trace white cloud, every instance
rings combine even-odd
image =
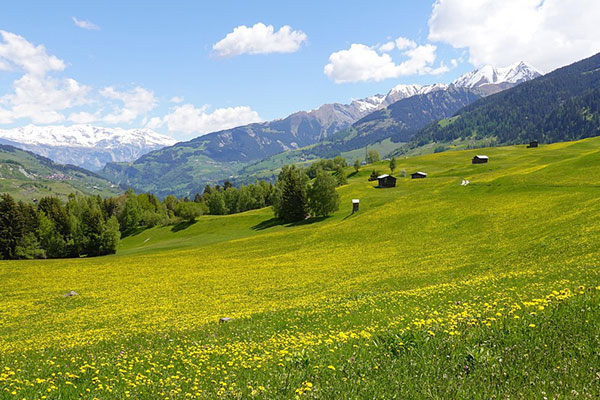
[[[110,99],[117,100],[124,104],[120,107],[115,107],[113,112],[103,117],[102,120],[111,124],[115,124],[134,121],[139,116],[148,112],[156,106],[156,101],[153,92],[141,87],[136,87],[128,91],[118,91],[112,87],[107,87],[98,92],[103,96]]]
[[[80,20],[75,17],[71,17],[75,25],[80,28],[88,30],[99,30],[100,28],[99,26],[89,21],[84,20]]]
[[[45,47],[41,45],[35,46],[24,38],[16,34],[0,30],[0,35],[4,41],[0,43],[0,70],[23,70],[30,75],[42,76],[51,71],[62,71],[65,67],[65,62],[56,57],[47,53]]]
[[[395,44],[393,41],[389,41],[380,46],[379,45],[379,50],[382,52],[386,53],[391,51],[394,50],[395,46]]]
[[[148,122],[146,126],[153,129],[156,129],[166,125],[170,132],[178,132],[196,136],[257,122],[263,121],[256,111],[247,106],[243,106],[223,108],[218,108],[211,112],[208,105],[197,107],[191,104],[185,104],[176,107],[173,111],[162,118],[154,117]]]
[[[381,81],[386,79],[409,75],[440,74],[449,69],[443,64],[436,68],[432,67],[436,59],[436,46],[429,44],[417,46],[414,42],[399,38],[396,42],[396,46],[406,50],[402,53],[407,59],[401,63],[397,64],[388,53],[379,54],[371,47],[361,44],[352,44],[348,50],[343,50],[330,54],[329,62],[324,68],[324,73],[331,79],[338,83],[366,81]],[[381,45],[378,50],[383,50]]]
[[[0,31],[3,42],[0,42],[0,69],[24,72],[22,76],[13,82],[14,93],[6,94],[0,97],[0,123],[7,124],[23,118],[28,118],[35,123],[55,123],[63,121],[65,117],[60,111],[88,103],[87,97],[91,88],[69,78],[58,79],[47,75],[51,71],[62,71],[65,67],[65,63],[57,57],[48,54],[43,45],[36,46],[20,36],[9,32]]]
[[[32,122],[44,124],[62,122],[65,118],[60,111],[88,103],[87,96],[92,88],[83,85],[72,79],[65,79],[61,80],[48,77],[41,77],[29,74],[25,74],[13,83],[15,90],[14,94],[9,94],[0,98],[0,103],[7,106],[3,123],[9,123],[22,118],[29,118]]]
[[[570,63],[590,56],[600,51],[600,36],[597,29],[600,18],[600,2],[596,0],[579,0],[575,1],[553,0],[506,0],[502,1],[490,0],[469,1],[459,0],[436,0],[429,21],[429,40],[448,43],[454,47],[468,49],[471,63],[476,66],[487,64],[502,66],[523,60],[546,72]]]
[[[170,102],[178,104],[183,102],[184,100],[184,98],[180,96],[175,96],[170,99]]]
[[[398,37],[395,41],[396,48],[400,50],[410,49],[413,48],[417,47],[417,44],[413,41],[407,38],[403,37]]]
[[[285,25],[276,32],[272,25],[266,25],[262,23],[257,23],[251,27],[243,25],[237,27],[223,39],[213,45],[213,49],[220,57],[230,57],[245,54],[291,53],[297,51],[302,43],[308,38],[304,32],[297,30],[292,30],[291,26]]]

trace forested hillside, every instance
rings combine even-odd
[[[447,142],[458,138],[469,139],[478,139],[484,137],[495,137],[498,144],[512,144],[523,143],[536,139],[543,143],[572,140],[600,135],[600,53],[592,57],[562,68],[536,79],[478,101],[460,111],[455,118],[430,125],[417,135],[413,141],[413,147],[432,142]]]

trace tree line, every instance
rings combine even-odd
[[[171,195],[161,200],[151,193],[137,193],[130,189],[120,196],[105,198],[71,194],[66,202],[52,196],[44,197],[35,204],[17,201],[9,194],[0,195],[0,259],[62,258],[88,256],[97,256],[115,253],[121,238],[139,230],[161,225],[171,225],[187,221],[192,223],[200,214],[219,215],[232,214],[265,207],[272,206],[276,217],[285,222],[300,221],[309,216],[327,216],[338,209],[340,200],[335,188],[348,182],[344,170],[347,165],[345,158],[337,157],[331,160],[320,160],[305,168],[292,165],[284,166],[275,183],[260,181],[252,184],[235,187],[226,180],[223,185],[205,186],[203,193],[196,193],[191,200],[187,197],[179,198]]]

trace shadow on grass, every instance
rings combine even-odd
[[[295,222],[287,223],[280,219],[276,218],[272,218],[268,220],[263,221],[260,223],[251,227],[252,230],[262,230],[278,226],[292,227],[297,226],[307,225],[320,222],[330,217],[328,216],[326,217],[314,217],[310,218],[300,221]]]
[[[130,229],[126,231],[121,233],[121,238],[123,238],[131,236],[135,236],[141,233],[147,229],[147,227],[137,227],[139,228]]]
[[[194,220],[192,221],[183,221],[178,223],[174,225],[171,229],[172,232],[178,232],[186,229],[193,225],[198,221]]]

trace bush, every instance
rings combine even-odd
[[[202,213],[201,207],[198,203],[194,202],[182,202],[177,205],[175,212],[175,215],[187,221],[191,222],[195,221],[196,217],[200,216]]]
[[[370,175],[368,181],[372,181],[377,180],[377,179],[380,174],[380,172],[375,170],[373,170]]]

